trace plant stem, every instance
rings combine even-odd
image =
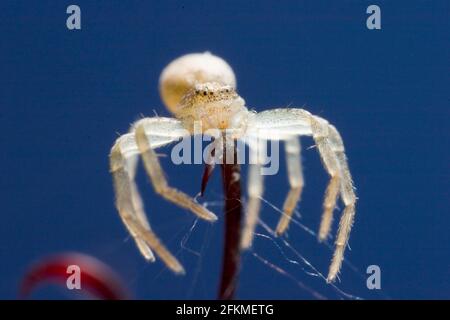
[[[227,143],[225,138],[224,140],[222,172],[223,184],[225,200],[224,213],[225,224],[224,241],[223,261],[221,279],[219,290],[218,298],[222,300],[230,300],[234,298],[237,285],[240,266],[240,246],[241,224],[242,210],[240,176],[240,167],[237,161],[237,155],[235,143]],[[226,158],[227,154],[233,156],[233,161],[229,165]],[[227,148],[233,148],[232,152],[227,152]]]

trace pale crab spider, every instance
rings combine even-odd
[[[164,198],[179,206],[187,209],[200,218],[210,221],[218,220],[216,215],[200,204],[192,197],[170,186],[167,181],[156,154],[155,149],[192,134],[194,121],[201,121],[204,130],[216,128],[223,131],[232,130],[232,139],[243,139],[251,141],[283,140],[285,144],[290,190],[284,203],[282,216],[276,228],[276,235],[282,235],[287,229],[294,210],[301,196],[303,185],[299,136],[312,136],[319,152],[324,166],[330,177],[324,198],[323,211],[318,237],[320,241],[325,240],[330,230],[334,208],[339,194],[345,206],[339,225],[339,229],[335,243],[335,250],[327,278],[328,283],[334,281],[341,267],[355,213],[356,198],[341,137],[336,128],[323,119],[304,110],[296,108],[276,109],[256,113],[248,110],[243,99],[235,91],[236,83],[234,74],[231,68],[224,60],[209,53],[186,55],[173,61],[163,72],[160,79],[160,90],[163,101],[176,118],[157,117],[141,119],[133,124],[129,133],[119,137],[112,148],[110,156],[110,170],[113,176],[116,199],[116,206],[125,225],[135,241],[142,255],[149,261],[155,261],[153,250],[170,269],[177,273],[183,273],[184,269],[175,257],[170,253],[152,230],[144,212],[143,204],[134,180],[137,159],[140,154],[155,191]],[[258,220],[263,190],[263,176],[260,171],[262,164],[258,162],[249,166],[248,197],[245,222],[241,242],[241,249],[251,248],[254,231]],[[257,157],[259,143],[248,143],[251,154]]]

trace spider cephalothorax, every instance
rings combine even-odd
[[[285,144],[290,189],[283,206],[283,213],[275,231],[276,236],[283,234],[288,227],[295,208],[300,198],[304,183],[301,162],[301,148],[299,136],[312,136],[321,157],[324,166],[330,177],[324,198],[322,218],[318,235],[321,242],[329,235],[334,209],[339,196],[345,206],[340,222],[335,244],[335,250],[326,281],[334,281],[341,267],[355,213],[356,198],[342,140],[336,128],[327,121],[300,108],[273,109],[258,113],[248,111],[244,101],[235,91],[236,85],[235,77],[231,68],[224,60],[209,53],[186,55],[170,63],[163,72],[160,79],[160,91],[163,101],[176,118],[156,117],[142,119],[133,124],[128,134],[123,135],[116,140],[110,155],[110,170],[113,176],[116,196],[116,206],[123,221],[144,257],[150,261],[154,260],[153,250],[170,269],[178,273],[184,272],[183,267],[174,256],[170,253],[152,230],[145,214],[142,201],[134,180],[137,156],[141,156],[146,170],[156,192],[169,201],[189,210],[200,218],[210,221],[218,220],[216,215],[200,204],[192,197],[170,186],[161,168],[154,149],[193,135],[196,122],[201,125],[203,133],[207,134],[208,129],[227,130],[234,132],[230,139],[243,141],[248,144],[251,158],[257,161],[250,164],[248,175],[248,197],[245,224],[242,234],[241,249],[251,248],[255,228],[257,224],[263,190],[262,160],[259,156],[260,151],[268,140],[282,140]]]
[[[209,82],[196,84],[190,91],[189,89],[177,107],[176,117],[184,122],[189,130],[192,130],[195,121],[201,122],[203,131],[211,129],[218,129],[222,130],[242,124],[242,119],[248,112],[245,106],[245,102],[236,92],[232,86]]]

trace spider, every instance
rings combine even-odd
[[[262,162],[258,152],[264,143],[270,140],[285,141],[288,178],[290,188],[283,206],[283,214],[276,228],[276,235],[281,235],[287,230],[294,210],[300,198],[304,184],[301,163],[301,153],[300,136],[312,136],[324,166],[330,178],[325,192],[322,216],[318,236],[318,241],[325,241],[330,231],[335,206],[339,195],[345,206],[340,222],[335,244],[335,249],[326,282],[333,282],[340,271],[351,228],[354,221],[356,197],[341,137],[336,128],[326,120],[299,108],[281,108],[258,112],[250,111],[236,91],[236,82],[233,70],[223,59],[206,52],[185,55],[171,62],[161,73],[159,87],[162,100],[176,118],[160,117],[144,118],[134,123],[128,133],[121,136],[115,141],[110,154],[110,171],[113,177],[117,208],[121,218],[143,256],[149,261],[155,261],[154,252],[174,273],[184,273],[183,266],[168,250],[151,228],[144,211],[143,203],[134,180],[138,156],[142,158],[146,172],[149,176],[155,192],[167,200],[183,208],[187,209],[200,218],[211,222],[217,220],[217,216],[190,196],[169,185],[154,149],[193,135],[195,122],[201,122],[203,133],[214,127],[222,132],[232,132],[226,136],[228,140],[245,140],[250,151],[257,161],[249,166],[248,179],[246,212],[240,247],[244,250],[250,248],[258,219],[263,191]]]

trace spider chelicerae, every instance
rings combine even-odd
[[[189,210],[200,218],[209,221],[217,221],[217,216],[190,196],[170,186],[160,165],[155,149],[190,136],[194,133],[195,124],[200,123],[204,134],[208,134],[208,130],[215,129],[223,133],[228,141],[243,140],[248,145],[251,155],[257,161],[249,166],[248,181],[248,198],[244,226],[241,241],[241,249],[251,248],[255,228],[257,224],[263,191],[262,159],[259,151],[268,140],[279,140],[285,142],[285,146],[290,189],[283,206],[283,213],[274,233],[282,235],[288,227],[295,208],[300,198],[304,184],[301,163],[301,149],[299,136],[312,136],[319,152],[324,166],[330,177],[325,193],[321,223],[318,235],[319,241],[326,240],[330,230],[335,206],[339,195],[345,206],[340,222],[335,244],[335,250],[329,269],[327,281],[331,282],[335,280],[341,267],[355,213],[356,198],[341,137],[337,129],[326,120],[299,108],[283,108],[264,111],[259,113],[248,110],[243,99],[236,93],[236,82],[233,69],[222,59],[207,52],[185,55],[171,62],[163,71],[160,78],[160,91],[162,99],[175,118],[160,117],[144,118],[134,123],[128,133],[119,137],[112,148],[110,155],[110,170],[113,177],[116,197],[116,206],[123,221],[143,256],[150,261],[155,261],[154,251],[170,269],[177,273],[184,273],[183,265],[170,253],[151,228],[144,211],[143,203],[134,180],[138,155],[142,158],[145,169],[150,178],[155,191],[165,199]]]

